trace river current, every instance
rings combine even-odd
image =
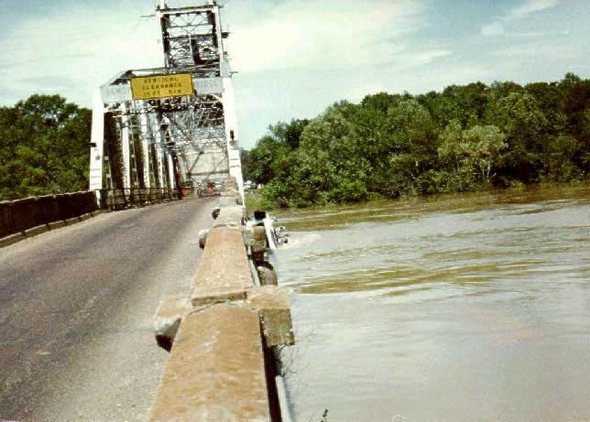
[[[291,233],[290,244],[277,253],[280,284],[290,289],[297,344],[284,353],[287,388],[296,421],[543,421],[590,420],[590,185],[581,186],[377,202],[358,206],[292,211],[277,215]]]

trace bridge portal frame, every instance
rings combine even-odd
[[[206,4],[181,7],[170,7],[162,0],[155,10],[160,22],[165,67],[129,70],[120,73],[96,90],[93,99],[93,117],[91,141],[90,189],[98,191],[105,189],[175,189],[189,185],[195,189],[210,182],[223,180],[229,175],[236,179],[243,199],[243,185],[232,77],[227,53],[222,42],[229,35],[221,29],[220,7],[215,0],[208,0]],[[143,100],[134,99],[131,88],[131,80],[135,77],[182,74],[191,73],[194,89],[193,95],[166,97]]]

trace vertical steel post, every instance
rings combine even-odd
[[[156,173],[158,183],[158,187],[163,190],[166,186],[165,181],[164,161],[163,153],[164,155],[163,147],[165,139],[164,140],[163,132],[161,127],[162,123],[162,116],[157,114],[154,124],[156,143],[155,142],[156,161],[157,166]]]
[[[228,154],[228,158],[229,172],[231,176],[235,177],[241,197],[244,198],[244,188],[239,145],[239,141],[237,125],[237,118],[235,106],[235,100],[232,80],[231,76],[223,78],[223,85],[224,89],[222,97],[224,108],[224,116],[226,136],[226,142]]]
[[[157,169],[157,173],[159,188],[161,189],[165,189],[164,167],[163,158],[163,153],[161,144],[158,143],[155,148],[156,152]]]
[[[169,186],[170,190],[173,190],[177,188],[176,183],[174,169],[174,162],[171,151],[167,151],[168,167],[168,174]]]
[[[100,191],[103,187],[104,140],[104,129],[105,109],[101,94],[100,89],[96,89],[93,95],[92,106],[92,119],[91,138],[90,161],[89,190],[96,190],[97,201],[100,205]]]
[[[123,188],[124,192],[131,187],[130,178],[131,178],[130,153],[130,127],[130,121],[128,113],[129,108],[127,103],[123,103],[121,107],[122,112],[121,121],[121,149],[123,162],[122,175]]]
[[[151,137],[151,131],[149,125],[149,118],[147,113],[141,113],[140,118],[141,138],[142,142],[143,164],[144,184],[147,189],[151,188],[150,158],[149,149]]]

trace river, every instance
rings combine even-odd
[[[590,185],[579,186],[377,202],[364,205],[290,211],[277,216],[292,234],[289,245],[277,253],[280,284],[290,289],[297,344],[284,353],[288,393],[296,421],[541,421],[590,420]]]

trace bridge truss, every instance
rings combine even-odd
[[[162,0],[156,8],[156,15],[160,22],[164,59],[164,67],[123,71],[96,91],[93,98],[93,115],[91,145],[90,189],[101,192],[117,190],[131,197],[144,190],[181,191],[181,187],[197,190],[208,185],[218,184],[229,175],[234,176],[243,196],[243,187],[232,80],[228,57],[223,41],[229,35],[221,29],[220,5],[215,0],[193,1],[194,5],[171,8],[168,1]],[[169,89],[166,81],[188,76],[190,89],[182,92]],[[138,93],[139,81],[148,89]]]

